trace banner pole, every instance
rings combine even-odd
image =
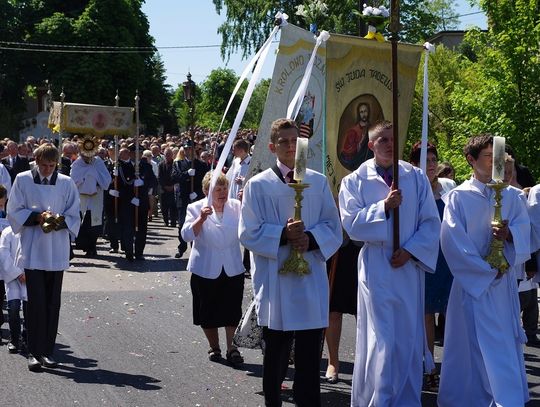
[[[398,162],[399,158],[399,121],[398,98],[398,56],[399,24],[399,0],[391,0],[391,18],[390,22],[391,40],[392,77],[392,108],[393,116],[392,120],[393,138],[393,182],[392,186],[393,190],[399,189],[399,166]],[[395,207],[393,211],[394,215],[393,220],[393,252],[400,248],[399,212],[399,207]]]

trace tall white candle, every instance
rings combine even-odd
[[[504,179],[505,169],[505,137],[493,136],[493,155],[492,178],[495,181],[501,181]]]
[[[295,158],[294,179],[298,182],[302,182],[305,176],[306,171],[308,148],[308,138],[298,137],[297,140]]]

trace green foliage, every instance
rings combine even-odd
[[[171,93],[164,84],[164,69],[162,61],[153,48],[154,40],[149,34],[149,25],[146,17],[141,10],[142,0],[76,0],[67,2],[58,0],[14,0],[9,2],[4,1],[0,7],[1,22],[0,30],[7,32],[2,38],[20,42],[77,46],[112,47],[149,47],[149,51],[130,53],[69,53],[4,51],[0,52],[0,67],[7,65],[15,67],[4,72],[7,83],[13,83],[18,92],[9,92],[11,114],[19,117],[24,111],[24,106],[16,108],[14,101],[22,96],[22,91],[28,86],[43,86],[44,80],[49,79],[56,100],[63,86],[67,102],[113,105],[115,93],[118,89],[121,106],[133,106],[136,89],[141,97],[140,103],[141,121],[151,133],[163,122],[167,132],[176,125],[171,115],[169,99]],[[11,135],[16,128],[12,128],[8,131]],[[0,109],[5,108],[0,102]]]
[[[198,120],[198,124],[216,130],[219,126],[229,100],[238,81],[239,77],[231,69],[219,68],[213,70],[201,85],[201,92],[202,100],[198,107],[199,113]],[[245,83],[243,88],[241,88],[233,101],[223,124],[223,129],[231,127],[238,111],[247,83]]]
[[[212,0],[219,15],[226,8],[226,21],[219,27],[218,31],[222,36],[222,56],[228,57],[237,50],[241,50],[245,58],[260,47],[272,29],[275,15],[279,10],[289,15],[289,22],[302,27],[309,28],[309,23],[302,17],[295,14],[298,6],[310,3],[310,1],[293,0],[289,1],[279,0],[270,1],[260,0],[245,1],[239,0]],[[453,13],[454,0],[403,0],[401,6],[401,20],[403,29],[400,36],[403,41],[415,43],[423,41],[444,27],[448,29],[455,28],[457,21]],[[389,1],[326,0],[329,16],[320,20],[318,28],[341,34],[357,35],[362,32],[364,36],[366,28],[354,10],[362,12],[362,4],[389,6]]]
[[[482,131],[486,131],[506,137],[509,144],[514,148],[518,161],[528,166],[536,178],[540,178],[540,164],[538,160],[538,134],[540,134],[540,2],[531,0],[520,0],[514,1],[500,0],[495,2],[481,0],[480,4],[487,14],[490,25],[488,32],[472,31],[466,36],[466,42],[477,58],[474,75],[453,98],[453,103],[461,117],[463,130],[472,133]]]
[[[454,95],[460,95],[464,85],[474,87],[474,65],[461,55],[440,45],[434,53],[430,53],[429,68],[429,126],[428,130],[429,140],[437,146],[440,161],[450,161],[456,170],[456,178],[461,181],[469,177],[470,169],[461,152],[464,145],[469,136],[466,129],[461,126],[463,122],[459,112],[453,101]],[[406,151],[410,150],[410,146],[421,138],[422,120],[423,69],[425,52],[419,69],[411,115]],[[408,152],[403,156],[408,158]]]
[[[271,79],[262,79],[255,87],[251,99],[245,114],[243,122],[242,127],[247,128],[258,128],[261,120],[268,93],[270,87]]]

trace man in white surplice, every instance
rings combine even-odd
[[[103,161],[99,156],[94,156],[93,152],[82,151],[80,155],[72,164],[71,169],[70,176],[75,183],[80,193],[80,210],[82,223],[77,241],[79,248],[85,251],[88,256],[92,256],[97,254],[96,245],[97,239],[101,233],[102,229],[103,207],[103,191],[107,189],[111,183],[112,178]]]
[[[59,157],[59,151],[51,144],[43,144],[35,151],[36,165],[33,169],[18,174],[13,185],[7,208],[7,216],[14,233],[20,233],[20,242],[15,261],[17,266],[24,269],[28,296],[26,327],[29,356],[28,367],[31,371],[39,370],[41,366],[52,368],[58,366],[52,357],[58,328],[63,271],[69,267],[70,237],[75,237],[79,231],[80,223],[79,209],[80,207],[79,194],[74,182],[69,177],[59,173],[56,169]],[[47,233],[41,228],[46,217],[60,215],[65,219],[55,223],[54,228]]]
[[[278,119],[272,124],[269,148],[278,158],[275,166],[251,178],[244,188],[242,209],[239,230],[240,241],[252,254],[252,280],[259,325],[263,327],[263,338],[265,342],[265,351],[263,365],[263,388],[266,406],[281,406],[280,387],[286,374],[291,340],[295,338],[295,360],[294,399],[297,406],[314,407],[321,406],[319,370],[322,327],[328,327],[329,304],[328,299],[328,281],[325,262],[340,246],[342,238],[338,212],[326,178],[320,173],[307,169],[303,182],[310,185],[303,191],[302,212],[302,221],[294,221],[295,192],[287,183],[294,182],[292,173],[295,166],[296,144],[299,132],[294,120]],[[279,273],[291,250],[291,246],[301,252],[309,265],[310,274],[300,275],[295,272]]]
[[[485,185],[492,181],[493,139],[491,135],[480,135],[470,139],[464,149],[464,154],[474,173],[472,177],[445,196],[446,205],[441,230],[441,247],[454,278],[447,309],[443,358],[438,403],[442,407],[467,406],[523,406],[529,399],[522,347],[526,340],[520,321],[516,269],[530,257],[530,223],[525,202],[518,189],[509,186],[502,191],[501,214],[505,225],[500,228],[491,225],[495,202],[493,190]],[[504,256],[511,265],[504,275],[484,260],[489,252],[492,239],[504,241]]]
[[[235,157],[231,166],[227,172],[226,176],[229,181],[229,199],[239,199],[239,193],[242,189],[245,182],[245,178],[247,174],[251,160],[251,156],[249,154],[249,144],[246,140],[240,139],[233,142],[233,152]]]
[[[421,406],[422,362],[424,350],[424,272],[433,272],[437,263],[440,224],[438,212],[431,188],[427,178],[421,170],[403,161],[398,161],[399,189],[392,189],[393,149],[392,124],[385,121],[374,124],[368,131],[368,146],[374,153],[374,158],[366,161],[356,170],[343,179],[339,195],[339,204],[343,227],[352,239],[365,242],[358,259],[359,272],[356,353],[353,380],[351,405],[356,407],[381,406]],[[400,217],[400,248],[393,249],[393,226],[394,210],[398,206]],[[434,368],[432,358],[428,350],[426,368]]]

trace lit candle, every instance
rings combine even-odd
[[[505,137],[493,136],[493,154],[492,177],[493,181],[503,181],[505,172]]]
[[[306,138],[298,137],[297,139],[295,159],[294,178],[297,182],[302,182],[305,176],[306,171],[308,148],[308,139]]]

